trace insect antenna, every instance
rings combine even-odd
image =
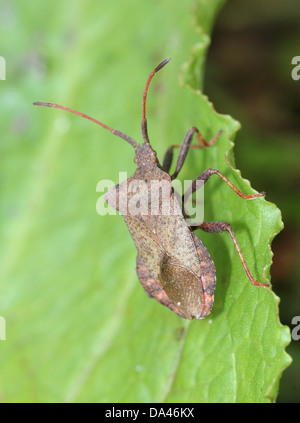
[[[142,126],[142,135],[144,142],[149,143],[150,143],[148,136],[147,126],[146,111],[146,102],[148,90],[151,81],[154,75],[162,68],[171,60],[171,57],[168,57],[159,64],[150,74],[147,81],[143,96],[143,110],[141,126]]]
[[[104,128],[109,130],[110,131],[115,135],[125,140],[126,141],[135,148],[137,145],[136,141],[132,138],[121,132],[112,128],[93,118],[85,114],[66,107],[53,103],[38,101],[32,103],[37,106],[51,107],[59,109],[65,110],[78,115],[91,121],[96,123]]]

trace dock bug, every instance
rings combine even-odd
[[[230,225],[225,222],[204,222],[196,226],[189,226],[186,221],[186,215],[182,205],[178,201],[171,183],[178,175],[183,165],[190,147],[193,136],[197,135],[198,143],[193,148],[209,147],[215,143],[221,132],[220,130],[211,141],[207,142],[196,127],[189,128],[181,146],[174,145],[169,147],[166,153],[162,164],[160,164],[148,138],[146,112],[146,101],[149,85],[154,75],[169,62],[171,58],[166,58],[149,74],[143,96],[142,120],[141,124],[143,143],[139,144],[133,139],[125,134],[106,125],[87,115],[56,104],[45,102],[34,102],[38,106],[46,106],[66,110],[92,121],[107,129],[130,144],[135,149],[135,156],[134,160],[137,166],[135,173],[125,181],[110,189],[106,195],[106,201],[113,207],[121,212],[127,225],[138,252],[136,263],[137,274],[142,285],[148,295],[167,307],[181,317],[189,319],[202,319],[210,313],[213,305],[216,280],[216,273],[214,263],[210,256],[208,251],[201,241],[193,232],[198,228],[211,233],[229,232],[248,278],[253,285],[269,287],[267,283],[257,282],[252,276],[247,266],[235,235]],[[216,174],[224,181],[243,199],[252,199],[263,196],[263,193],[246,195],[241,192],[221,173],[217,169],[209,168],[201,173],[192,183],[184,195],[185,199],[197,190],[197,181],[207,182],[212,175]],[[153,181],[164,183],[167,188],[167,194],[149,199],[149,195]],[[151,213],[153,202],[157,203],[159,212],[162,210],[163,202],[167,198],[170,213]],[[173,156],[173,149],[180,146],[179,153],[175,170],[173,174],[169,174]],[[137,187],[139,198],[144,205],[142,209],[130,206],[137,194],[133,187]]]

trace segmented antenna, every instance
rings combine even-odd
[[[171,57],[168,57],[159,64],[150,74],[147,81],[143,96],[143,110],[141,126],[142,126],[142,134],[144,142],[150,143],[148,136],[147,126],[146,111],[146,102],[148,90],[151,81],[154,75],[162,68],[171,60]]]
[[[110,131],[115,135],[125,140],[126,141],[135,148],[137,145],[136,141],[130,137],[123,133],[110,127],[95,119],[85,114],[63,106],[56,104],[47,102],[37,101],[32,104],[38,106],[51,107],[68,111],[75,114],[87,119],[97,124]]]
[[[125,140],[132,146],[136,149],[137,143],[134,139],[123,133],[104,124],[96,119],[89,116],[85,114],[69,108],[54,103],[39,101],[32,103],[37,106],[51,107],[68,111],[93,122],[101,126],[106,129],[107,129],[115,135]],[[141,122],[142,130],[142,134],[144,142],[150,143],[148,136],[147,130],[146,107],[146,102],[148,90],[151,81],[154,75],[171,60],[171,56],[162,61],[150,74],[147,81],[143,96],[143,103],[142,124]]]

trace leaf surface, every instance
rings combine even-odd
[[[266,402],[275,400],[280,374],[290,361],[284,350],[289,341],[289,331],[278,321],[278,299],[271,290],[250,285],[228,234],[204,234],[197,232],[211,253],[217,267],[217,286],[213,313],[203,321],[185,321],[145,295],[135,273],[135,248],[121,216],[98,216],[94,207],[100,195],[95,189],[99,180],[110,179],[118,183],[119,171],[133,173],[135,169],[131,147],[105,130],[60,110],[34,108],[31,103],[36,100],[52,101],[89,114],[140,141],[141,98],[148,73],[164,58],[172,55],[172,61],[156,76],[151,86],[147,111],[151,143],[161,158],[169,145],[180,143],[189,127],[196,125],[208,140],[223,128],[223,134],[213,147],[189,153],[181,178],[193,179],[208,167],[218,168],[241,190],[248,194],[255,192],[234,166],[233,139],[240,125],[230,117],[217,114],[207,99],[200,91],[206,52],[214,19],[224,1],[175,2],[170,0],[160,2],[116,1],[112,3],[87,1],[61,2],[54,1],[45,5],[33,1],[11,5],[3,54],[11,65],[9,77],[1,86],[2,134],[1,149],[1,177],[0,314],[6,318],[7,340],[0,343],[0,398],[5,402],[95,401],[100,402],[237,402]],[[274,205],[262,199],[246,201],[239,198],[216,175],[205,185],[205,220],[225,220],[232,225],[254,278],[268,280],[272,255],[269,243],[282,227],[280,212]],[[38,40],[33,50],[33,40]]]

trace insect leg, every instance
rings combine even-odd
[[[197,181],[202,180],[205,184],[209,178],[214,174],[216,174],[232,188],[237,195],[244,199],[251,199],[263,196],[266,194],[264,193],[260,193],[256,194],[246,195],[237,189],[223,174],[216,169],[209,168],[203,172],[195,179],[194,180],[190,186],[185,192],[183,197],[185,201],[186,201],[189,196],[194,192],[197,190]]]
[[[213,138],[208,142],[206,141],[200,132],[196,127],[191,127],[187,132],[181,146],[179,145],[173,145],[169,147],[165,155],[163,162],[163,167],[162,165],[164,171],[169,172],[171,165],[173,157],[173,148],[181,148],[178,156],[176,168],[174,173],[171,177],[172,180],[177,177],[183,165],[190,148],[200,149],[199,148],[211,146],[215,143],[222,131],[219,131],[214,138]],[[192,139],[195,132],[197,133],[197,138],[199,144],[191,146]]]
[[[194,230],[198,228],[200,228],[206,232],[213,233],[220,233],[224,231],[228,231],[233,241],[245,271],[250,281],[253,285],[260,286],[264,286],[269,287],[269,284],[256,281],[251,274],[247,266],[239,245],[235,235],[231,227],[228,223],[224,222],[204,222],[197,227],[193,227],[192,230]]]

